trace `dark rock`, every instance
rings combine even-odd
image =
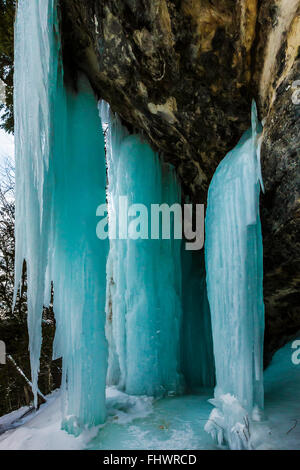
[[[262,166],[266,192],[261,201],[265,259],[266,341],[265,347],[267,360],[278,347],[300,329],[299,300],[299,268],[300,254],[299,231],[299,106],[292,102],[292,82],[300,78],[299,63],[299,0],[279,0],[275,2],[252,0],[239,1],[227,0],[60,0],[64,59],[67,78],[75,88],[78,69],[87,75],[98,97],[107,100],[129,128],[139,130],[166,161],[173,163],[181,180],[184,192],[195,202],[204,202],[211,178],[218,164],[228,151],[233,148],[250,122],[250,107],[252,97],[256,99],[264,128],[262,151]]]

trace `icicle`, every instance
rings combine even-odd
[[[44,302],[45,280],[50,219],[51,181],[52,175],[48,172],[52,133],[51,110],[56,95],[58,62],[57,46],[53,27],[57,22],[54,0],[20,0],[18,4],[15,31],[15,84],[14,88],[15,120],[16,176],[16,247],[14,304],[22,275],[23,259],[27,262],[28,308],[28,322],[32,380],[36,406],[37,404],[37,387],[41,341],[41,316]]]
[[[211,310],[217,385],[215,391],[215,399],[211,402],[217,407],[206,426],[207,431],[225,441],[233,448],[248,447],[250,440],[245,438],[249,430],[249,419],[255,406],[263,409],[263,344],[264,322],[262,240],[259,214],[260,172],[257,156],[257,135],[260,130],[256,114],[256,107],[253,103],[252,112],[252,129],[246,132],[235,149],[228,154],[218,167],[209,189],[206,223],[206,261],[208,296]]]
[[[111,245],[108,266],[107,334],[110,342],[109,377],[110,383],[117,384],[131,394],[162,395],[167,392],[176,394],[181,388],[182,383],[179,371],[179,336],[181,321],[181,265],[180,254],[181,240],[151,240],[149,232],[149,239],[125,239],[111,240]],[[172,168],[167,165],[161,167],[158,157],[138,135],[127,136],[117,118],[108,113],[105,103],[100,108],[103,123],[107,122],[108,128],[107,146],[109,187],[108,192],[110,221],[116,215],[123,215],[118,201],[120,196],[128,196],[128,206],[134,203],[144,204],[150,213],[152,204],[166,204],[180,203],[180,191]]]
[[[97,101],[85,77],[79,77],[77,95],[64,87],[60,51],[55,1],[36,0],[21,0],[18,4],[16,31],[16,70],[15,93],[16,143],[16,244],[16,289],[20,281],[22,262],[26,258],[28,277],[28,319],[33,388],[36,396],[41,338],[41,317],[43,306],[49,302],[50,282],[54,283],[54,309],[57,325],[55,344],[55,357],[63,357],[63,428],[77,435],[85,427],[103,423],[105,416],[105,385],[107,362],[107,345],[104,332],[105,320],[106,258],[109,244],[96,237],[96,208],[105,201],[106,173],[103,136],[97,108]]]

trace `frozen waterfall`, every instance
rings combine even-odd
[[[16,24],[15,74],[16,170],[16,291],[21,278],[23,259],[27,262],[28,284],[28,322],[32,376],[35,394],[37,389],[41,340],[41,322],[43,307],[50,303],[51,280],[54,288],[54,308],[57,325],[54,356],[63,358],[63,375],[62,386],[65,392],[63,416],[65,428],[77,435],[83,426],[103,423],[105,416],[105,385],[107,362],[107,345],[104,333],[105,319],[105,267],[109,243],[96,238],[96,207],[106,201],[106,170],[103,137],[97,109],[97,102],[88,82],[82,76],[77,94],[64,88],[55,0],[19,0]]]
[[[16,241],[15,300],[22,273],[23,261],[26,260],[28,280],[28,322],[32,379],[36,405],[41,343],[41,324],[43,307],[49,305],[53,285],[56,328],[54,358],[63,357],[63,429],[77,435],[85,428],[104,423],[106,416],[105,390],[107,382],[130,394],[160,397],[216,385],[213,403],[215,407],[205,429],[221,444],[225,442],[232,448],[251,447],[251,418],[263,405],[262,361],[264,325],[264,310],[262,286],[262,240],[259,214],[260,170],[258,135],[260,131],[254,104],[252,112],[252,127],[219,165],[209,189],[206,229],[205,262],[203,251],[185,251],[182,234],[175,231],[172,222],[181,218],[182,193],[174,168],[163,162],[140,134],[131,135],[105,102],[100,102],[100,119],[97,99],[87,79],[79,74],[77,92],[65,84],[56,0],[19,0],[15,31],[15,124],[16,146]],[[163,205],[171,209],[169,237],[153,224],[152,210]],[[106,205],[108,240],[102,232]]]
[[[183,388],[183,382],[180,370],[180,331],[182,318],[181,295],[181,240],[163,239],[160,235],[157,240],[142,236],[138,239],[111,239],[111,246],[108,264],[107,331],[110,345],[109,366],[109,383],[116,384],[130,394],[162,396],[166,393],[175,394]],[[147,208],[148,228],[151,229],[151,204],[160,204],[165,203],[171,206],[176,203],[180,203],[181,194],[174,170],[168,165],[161,164],[160,160],[147,143],[137,135],[127,135],[118,118],[111,113],[107,104],[103,102],[100,108],[102,122],[107,130],[108,180],[108,195],[110,220],[120,220],[116,231],[126,232],[126,220],[118,216],[121,212],[119,196],[127,196],[128,206],[135,204],[136,216]]]
[[[233,448],[248,447],[250,442],[249,420],[255,410],[263,408],[263,346],[264,324],[262,240],[259,212],[259,200],[261,176],[258,139],[259,125],[257,121],[256,106],[253,102],[252,111],[252,129],[246,132],[238,144],[224,159],[219,166],[214,176],[209,189],[206,223],[206,260],[208,295],[211,310],[216,377],[215,399],[211,401],[216,407],[205,427],[221,444],[224,440]]]

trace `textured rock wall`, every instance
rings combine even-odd
[[[299,105],[293,103],[293,81],[300,79],[299,60],[299,0],[64,0],[60,0],[65,66],[68,71],[67,79],[76,87],[76,73],[78,69],[86,72],[97,95],[108,101],[130,129],[139,129],[164,159],[174,164],[181,179],[184,192],[195,202],[205,202],[207,189],[215,168],[228,151],[236,144],[242,133],[250,125],[250,104],[253,97],[257,100],[261,119],[265,119],[262,152],[262,166],[266,192],[262,200],[262,215],[265,255],[266,351],[267,360],[281,343],[300,329],[300,317],[298,304],[300,247],[299,242]]]
[[[174,163],[188,193],[198,200],[203,200],[211,177],[218,163],[229,149],[235,145],[242,132],[248,127],[251,96],[249,85],[251,78],[251,48],[255,35],[256,13],[256,0],[240,1],[232,0],[200,1],[132,0],[82,1],[62,0],[62,16],[64,23],[66,54],[74,61],[72,68],[81,67],[88,74],[98,95],[105,98],[127,123],[143,132],[155,148],[163,153],[165,159]]]
[[[255,62],[254,80],[261,117],[264,121],[264,128],[262,150],[262,169],[266,193],[262,198],[262,218],[264,241],[264,267],[265,273],[264,288],[266,308],[266,359],[270,358],[272,352],[280,346],[300,328],[300,209],[300,146],[299,142],[300,130],[300,80],[297,87],[296,81],[300,79],[300,2],[296,0],[279,0],[268,2],[263,1],[258,18],[258,32]]]

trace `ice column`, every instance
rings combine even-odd
[[[159,396],[168,393],[178,393],[182,386],[179,348],[182,311],[181,306],[181,240],[167,239],[151,239],[151,224],[150,220],[151,204],[169,204],[180,203],[180,190],[173,169],[168,165],[162,165],[158,157],[144,140],[138,135],[127,136],[116,116],[112,114],[103,102],[101,108],[102,123],[106,123],[107,132],[108,177],[109,181],[108,194],[110,222],[116,216],[120,222],[117,231],[123,230],[126,223],[122,218],[125,209],[120,206],[120,196],[127,196],[128,208],[133,204],[144,204],[138,207],[135,217],[128,218],[130,234],[130,223],[146,210],[148,214],[147,237],[142,236],[137,239],[112,239],[108,264],[107,325],[107,334],[110,345],[109,369],[108,380],[132,394],[143,394]]]
[[[85,425],[95,425],[105,422],[105,393],[107,362],[107,345],[105,335],[106,264],[108,251],[108,242],[97,238],[96,233],[97,220],[96,211],[99,204],[106,203],[106,174],[103,136],[95,98],[86,79],[81,77],[78,84],[79,88],[78,94],[68,91],[66,95],[66,120],[63,132],[62,151],[58,156],[54,170],[55,186],[53,201],[53,248],[49,254],[50,268],[50,277],[53,281],[54,291],[54,308],[57,327],[54,352],[56,357],[63,357],[63,389],[65,393],[64,408],[64,428],[77,435]]]
[[[264,324],[262,239],[259,213],[260,173],[259,147],[257,142],[259,126],[257,119],[255,102],[252,108],[252,128],[245,133],[236,147],[223,160],[216,171],[209,189],[206,223],[206,261],[208,296],[211,310],[216,376],[215,398],[211,402],[216,406],[205,428],[221,443],[225,440],[231,448],[249,447],[251,443],[249,418],[256,407],[263,408],[263,344]]]
[[[85,427],[102,423],[105,418],[105,386],[107,359],[107,346],[104,332],[105,316],[106,263],[108,243],[96,237],[96,210],[99,204],[105,203],[106,173],[103,136],[97,108],[97,101],[85,77],[79,77],[77,93],[64,88],[55,0],[19,0],[17,13],[15,55],[16,186],[16,290],[21,276],[23,259],[26,259],[28,274],[28,319],[32,376],[35,392],[37,385],[41,339],[41,318],[43,306],[49,304],[51,280],[54,288],[54,308],[57,324],[54,357],[63,357],[63,428],[77,435]]]
[[[50,223],[52,174],[49,168],[51,164],[50,155],[52,148],[52,131],[53,127],[51,103],[55,103],[58,79],[58,57],[56,39],[52,29],[57,27],[57,23],[54,0],[19,0],[15,28],[15,76],[14,91],[16,162],[16,245],[15,280],[16,292],[21,279],[23,260],[27,261],[28,303],[28,321],[32,378],[33,388],[36,396],[41,340],[41,315],[44,302],[45,280],[50,229]]]

